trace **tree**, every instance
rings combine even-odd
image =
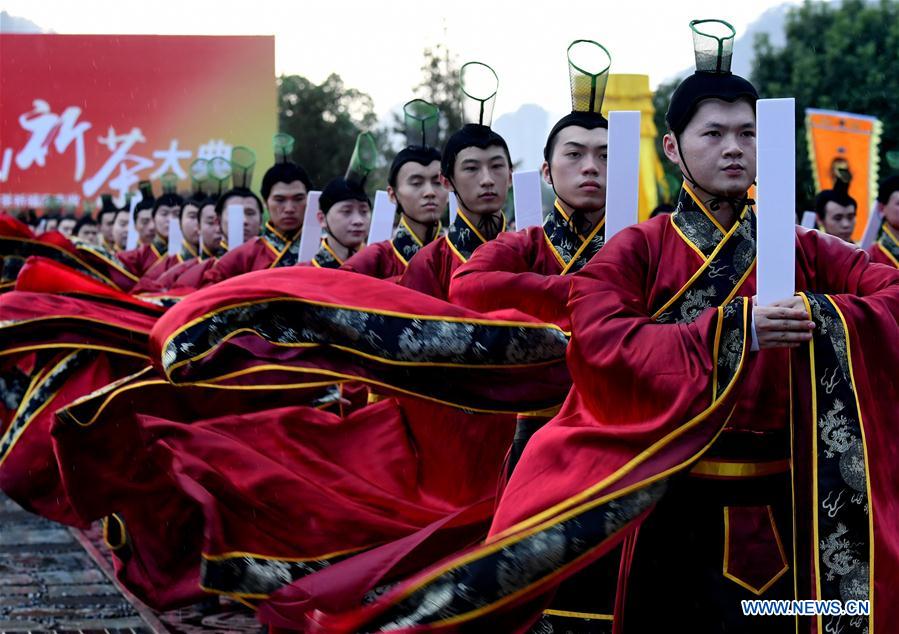
[[[460,69],[456,56],[450,53],[444,44],[438,44],[432,48],[425,48],[423,52],[424,60],[421,68],[422,81],[412,89],[414,97],[422,99],[437,106],[440,111],[440,124],[437,147],[442,147],[448,137],[462,126],[461,89],[459,73]],[[395,113],[393,129],[395,134],[405,135],[403,113]]]
[[[809,157],[806,152],[805,109],[810,107],[854,112],[878,117],[884,125],[880,147],[881,165],[886,167],[885,152],[899,147],[899,101],[894,96],[899,93],[899,76],[895,72],[899,59],[899,4],[894,0],[881,0],[872,4],[861,0],[846,0],[840,5],[807,1],[790,10],[785,23],[785,46],[776,49],[764,33],[754,41],[755,58],[752,79],[760,95],[767,98],[792,97],[796,98],[797,136],[797,209],[810,209],[815,192]]]
[[[653,95],[654,121],[658,134],[656,141],[656,151],[662,163],[668,190],[671,200],[659,201],[674,204],[683,180],[679,167],[674,164],[666,158],[662,145],[662,139],[667,130],[667,125],[665,117],[672,94],[683,78],[678,78],[659,85]]]
[[[299,75],[283,76],[278,78],[279,119],[280,131],[292,135],[296,141],[292,158],[306,169],[315,187],[321,188],[331,179],[345,172],[354,147],[356,136],[363,131],[370,130],[380,135],[375,129],[377,122],[372,99],[369,95],[353,88],[347,88],[338,74],[331,74],[323,83],[316,84]]]

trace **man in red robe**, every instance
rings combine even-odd
[[[320,225],[325,234],[321,241],[321,247],[312,260],[311,265],[318,268],[339,268],[363,246],[368,235],[371,219],[371,204],[364,187],[364,179],[358,181],[344,177],[338,177],[327,184],[322,193],[317,214]]]
[[[299,252],[300,237],[308,192],[311,188],[311,182],[304,169],[290,161],[276,163],[264,175],[261,189],[270,217],[260,236],[254,237],[225,255],[203,275],[202,285],[209,285],[236,275],[263,269],[296,265]]]
[[[441,164],[441,181],[448,190],[455,192],[458,203],[458,213],[447,233],[419,250],[400,279],[399,284],[441,299],[447,299],[452,273],[470,258],[477,247],[495,238],[506,229],[503,210],[511,181],[511,159],[505,139],[487,126],[473,123],[465,126],[449,138],[444,149]]]
[[[343,269],[383,279],[394,279],[404,273],[411,258],[440,234],[440,217],[447,205],[448,194],[440,180],[440,152],[433,146],[436,140],[431,133],[436,132],[439,113],[436,108],[421,100],[413,100],[404,107],[407,125],[407,146],[396,155],[389,170],[387,194],[400,214],[400,221],[392,239],[369,245],[341,265]]]
[[[149,183],[143,183],[141,190],[144,197],[134,209],[136,227],[143,227],[146,235],[149,224],[153,224],[153,238],[148,242],[144,242],[144,234],[140,235],[142,244],[135,249],[119,254],[119,259],[129,271],[138,277],[142,277],[158,262],[167,256],[169,241],[169,218],[180,214],[184,199],[175,192],[170,189],[157,198],[153,198],[153,190]]]
[[[514,232],[506,232],[481,247],[454,273],[450,286],[449,301],[480,311],[514,308],[569,330],[567,303],[572,274],[578,271],[598,253],[604,242],[605,203],[608,145],[608,123],[601,113],[603,94],[595,95],[592,107],[575,92],[572,96],[572,112],[559,120],[550,131],[544,149],[543,177],[556,193],[555,204],[542,225]],[[610,557],[566,582],[545,612],[540,627],[562,628],[566,631],[591,631],[612,613],[612,591],[618,571],[617,558]],[[506,462],[506,476],[513,471],[532,435],[558,412],[558,407],[546,411],[518,413],[515,436]]]
[[[476,251],[453,275],[449,291],[449,301],[480,311],[514,308],[567,329],[567,313],[565,309],[570,283],[569,274],[578,271],[597,253],[604,243],[605,192],[607,159],[608,125],[603,115],[592,112],[573,112],[561,119],[550,132],[544,151],[543,177],[554,189],[557,196],[553,209],[542,225],[515,232],[506,232]]]
[[[199,240],[197,257],[185,261],[164,272],[154,281],[148,281],[142,290],[155,291],[177,291],[178,295],[195,290],[201,286],[204,274],[215,266],[219,259],[227,253],[223,239],[220,221],[216,208],[219,200],[218,196],[207,196],[199,202]]]
[[[881,213],[883,220],[878,238],[868,251],[872,261],[899,268],[899,176],[893,176],[886,179],[881,185],[878,192],[876,210]]]
[[[178,217],[182,235],[182,243],[179,253],[172,255],[167,255],[158,261],[143,275],[139,283],[135,288],[133,292],[140,292],[150,290],[157,290],[157,282],[161,276],[182,263],[194,260],[198,255],[200,231],[200,207],[204,197],[201,193],[199,196],[192,196],[184,201],[183,207]]]
[[[755,90],[748,81],[724,71],[719,57],[680,84],[668,109],[664,153],[681,168],[685,181],[675,212],[623,230],[574,278],[569,303],[573,331],[567,359],[575,384],[560,414],[534,436],[504,492],[486,544],[422,573],[355,614],[313,617],[326,631],[430,631],[449,627],[511,632],[532,623],[558,583],[625,541],[614,616],[615,631],[765,632],[888,632],[897,616],[896,589],[899,576],[899,519],[894,512],[899,481],[891,462],[897,450],[890,426],[898,413],[896,394],[870,384],[899,358],[894,346],[882,347],[899,336],[899,273],[835,238],[797,227],[797,296],[755,307],[755,216],[746,192],[755,179]],[[823,614],[812,618],[746,616],[740,601],[758,599],[826,599],[851,610],[850,600],[870,601],[871,615]],[[277,621],[278,605],[264,619]]]
[[[101,206],[97,213],[97,221],[99,226],[100,238],[100,246],[104,248],[110,253],[115,253],[115,242],[113,234],[113,228],[118,210],[114,203],[110,194],[106,193],[101,195]]]
[[[837,180],[832,189],[820,191],[815,198],[815,210],[818,220],[818,224],[824,232],[837,237],[852,244],[852,234],[855,229],[857,213],[857,202],[848,194],[848,183],[842,180]]]

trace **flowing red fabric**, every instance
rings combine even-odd
[[[561,276],[562,266],[548,243],[543,227],[535,226],[519,232],[504,232],[475,251],[470,259],[453,273],[449,289],[449,301],[476,310],[485,312],[502,308],[515,308],[542,321],[556,324],[566,330],[570,329],[566,307],[571,279]]]
[[[340,632],[366,629],[433,575],[451,574],[491,548],[506,548],[535,530],[551,527],[564,512],[575,512],[591,501],[612,497],[629,486],[658,479],[661,474],[690,466],[720,433],[783,428],[787,423],[789,367],[784,349],[748,353],[748,336],[744,336],[741,368],[729,389],[712,401],[718,310],[708,309],[691,323],[657,324],[651,317],[652,311],[681,288],[701,262],[697,252],[688,246],[664,217],[619,232],[574,279],[569,305],[573,334],[567,357],[575,386],[558,416],[533,436],[499,503],[486,550],[465,553],[413,578],[372,605],[354,613],[341,615],[309,614],[326,631]],[[880,353],[873,342],[896,339],[896,302],[899,297],[899,272],[870,262],[866,254],[819,232],[797,229],[797,289],[838,294],[835,301],[858,307],[858,320],[849,319],[858,354],[869,360]],[[879,627],[889,628],[895,582],[895,477],[887,472],[896,444],[880,434],[881,446],[871,452],[872,478],[881,478],[873,490],[874,508],[892,516],[879,520],[883,536],[876,537],[879,556],[885,560],[879,572],[875,561],[875,603],[887,612]],[[501,607],[444,623],[390,628],[394,631],[458,631],[514,623],[507,631],[526,629],[538,614],[532,600],[584,566],[575,565],[548,581],[534,584]],[[871,394],[877,387],[867,382],[869,400],[861,408],[872,412],[866,426],[880,426],[895,417],[896,400]],[[585,565],[608,550],[625,535],[620,533],[583,561]],[[747,277],[737,296],[752,296],[756,290],[754,276]],[[882,327],[870,340],[862,335],[868,322]]]
[[[451,247],[446,236],[441,236],[421,249],[410,261],[398,282],[403,287],[413,289],[439,299],[447,300],[452,273],[464,263]]]
[[[343,418],[304,406],[272,410],[184,425],[153,418],[141,418],[146,439],[155,439],[157,460],[171,469],[180,488],[202,507],[204,520],[203,555],[210,589],[257,599],[286,584],[264,577],[252,565],[225,585],[215,584],[209,571],[215,566],[240,567],[242,555],[269,561],[325,560],[392,542],[448,522],[439,546],[445,554],[472,542],[472,530],[458,530],[461,523],[487,529],[500,465],[514,429],[510,416],[468,415],[452,408],[416,401],[386,399]],[[459,477],[458,473],[480,472],[480,478]],[[434,560],[418,560],[419,567]]]
[[[394,249],[392,241],[388,240],[375,243],[367,246],[344,262],[340,269],[382,279],[388,279],[395,282],[406,270],[406,264],[399,258]]]
[[[230,385],[279,385],[285,369],[293,369],[299,382],[330,376],[340,379],[356,379],[381,386],[386,372],[397,374],[407,384],[398,388],[399,393],[418,394],[428,386],[413,387],[425,377],[433,377],[432,387],[443,395],[436,400],[486,411],[516,411],[517,404],[529,410],[547,407],[562,401],[569,381],[561,356],[566,341],[560,331],[513,310],[486,314],[474,312],[380,280],[337,270],[292,267],[248,274],[196,292],[168,311],[155,327],[151,354],[161,371],[177,382],[202,379]],[[424,326],[455,330],[468,337],[477,327],[501,336],[519,337],[531,345],[508,351],[515,356],[496,363],[429,363],[427,354],[443,355],[445,348],[431,346],[431,340],[410,342],[417,352],[407,350],[404,362],[358,350],[358,345],[374,339],[378,347],[395,345],[398,332],[370,333],[353,324],[358,317],[367,320],[372,314],[375,319],[395,319],[412,329]],[[294,311],[325,311],[324,316],[310,317],[309,328],[324,329],[308,343],[276,344],[267,337],[278,336],[288,328],[296,329],[298,338],[307,327],[291,321]],[[238,318],[258,305],[279,313],[275,334],[260,332],[257,318],[246,326],[229,326],[228,310]],[[468,379],[467,393],[478,398],[459,401],[453,398],[454,384]],[[191,351],[208,350],[189,359],[177,361],[185,349]],[[335,319],[345,317],[353,323],[328,325]],[[199,337],[191,343],[179,343],[182,336]],[[266,375],[273,367],[279,376],[275,381]],[[340,345],[330,345],[327,341],[338,336]],[[541,360],[528,364],[527,359],[538,356]],[[335,318],[331,311],[346,311]],[[528,339],[532,331],[537,339]]]
[[[265,239],[261,237],[257,237],[228,252],[223,256],[210,268],[203,273],[201,282],[196,287],[211,285],[229,278],[246,273],[269,268],[277,260],[277,254]],[[180,285],[186,285],[183,281]]]
[[[868,248],[867,250],[872,262],[889,266],[895,267],[899,266],[887,253],[879,244],[875,243]]]
[[[161,259],[154,248],[152,244],[143,244],[132,250],[122,252],[116,255],[119,260],[130,273],[140,278]]]

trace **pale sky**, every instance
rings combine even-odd
[[[538,103],[550,112],[563,113],[570,109],[565,49],[575,39],[596,39],[612,53],[612,73],[649,73],[652,86],[693,65],[692,44],[688,23],[693,18],[723,18],[732,23],[739,34],[768,8],[783,4],[785,0],[748,0],[724,3],[719,0],[693,0],[681,3],[644,0],[579,0],[547,2],[460,0],[439,3],[338,0],[0,0],[0,8],[14,16],[28,18],[44,29],[64,34],[142,34],[275,35],[276,73],[298,73],[318,82],[335,71],[350,85],[371,95],[380,116],[413,97],[411,89],[421,80],[422,50],[444,39],[461,62],[476,60],[492,65],[501,79],[494,117],[517,110],[522,103]]]

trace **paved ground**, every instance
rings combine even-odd
[[[257,633],[263,631],[249,609],[230,601],[213,598],[202,605],[161,613],[155,613],[121,588],[113,579],[112,569],[96,530],[85,533],[62,526],[26,512],[0,493],[0,632],[31,632],[136,634]]]

